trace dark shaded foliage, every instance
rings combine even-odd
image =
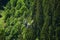
[[[2,16],[3,15],[0,15],[0,19]]]
[[[6,4],[7,4],[9,0],[0,0],[0,10],[4,10],[4,6],[6,6]]]

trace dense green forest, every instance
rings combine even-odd
[[[0,40],[60,40],[60,0],[0,0]]]

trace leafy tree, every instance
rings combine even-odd
[[[0,5],[1,3],[0,8],[0,40],[60,40],[60,13],[59,15],[60,11],[60,0],[3,0],[5,1],[0,0]],[[4,10],[1,9],[2,6]]]

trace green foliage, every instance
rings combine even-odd
[[[60,40],[60,1],[58,0],[10,0],[6,5],[5,7],[4,5],[4,10],[0,10],[0,40]]]

